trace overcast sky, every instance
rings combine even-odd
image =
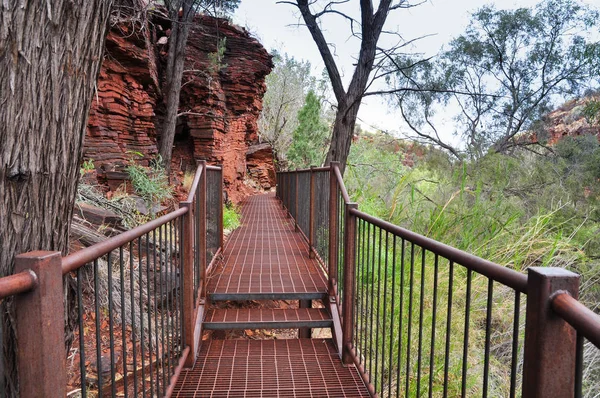
[[[533,6],[539,2],[535,0],[498,0],[487,2],[479,0],[431,0],[413,9],[395,11],[390,14],[385,29],[397,31],[407,40],[428,35],[434,35],[417,41],[411,50],[426,55],[434,55],[450,40],[464,31],[470,19],[470,13],[485,4],[494,3],[498,9],[508,9]],[[315,75],[319,76],[325,66],[306,26],[297,26],[301,16],[294,6],[283,4],[276,4],[276,0],[242,0],[238,9],[233,18],[236,23],[247,28],[269,51],[274,48],[298,58],[311,61]],[[349,39],[350,33],[348,23],[340,17],[330,16],[324,22],[326,39],[336,45],[336,60],[347,85],[353,71],[352,63],[359,44],[355,39]],[[359,113],[359,123],[390,131],[402,131],[397,114],[380,98],[369,97],[364,100]],[[358,0],[351,0],[344,11],[356,16],[359,11]],[[586,0],[587,4],[600,6],[600,0]],[[387,37],[382,44],[388,44],[398,38]],[[446,133],[451,134],[450,127]]]

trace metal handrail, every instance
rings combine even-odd
[[[195,194],[197,190],[198,185],[203,172],[204,172],[204,168],[203,165],[199,165],[197,168],[188,196],[185,202],[186,203],[192,203],[194,199]]]
[[[344,183],[342,175],[338,165],[334,163],[334,167],[333,167],[340,191],[345,202],[345,204],[349,204],[352,202],[351,201]]]
[[[355,209],[350,209],[351,214],[381,228],[410,242],[412,242],[434,253],[436,253],[454,262],[485,276],[497,281],[522,293],[527,293],[527,275],[523,274],[511,269],[490,261],[468,253],[419,234],[380,219]]]
[[[597,314],[566,292],[560,292],[552,297],[551,303],[553,311],[562,318],[580,333],[597,347],[600,348],[600,315]]]
[[[91,261],[116,249],[171,221],[187,213],[189,208],[183,207],[154,220],[101,242],[89,247],[80,250],[67,256],[62,258],[62,267],[63,275],[76,270]]]
[[[3,299],[7,297],[28,292],[34,289],[38,283],[38,279],[36,274],[30,270],[0,278],[0,299]]]

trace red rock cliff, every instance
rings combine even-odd
[[[262,98],[266,89],[264,79],[272,68],[271,57],[258,41],[250,36],[245,30],[222,19],[203,16],[197,18],[188,40],[186,63],[180,102],[181,115],[177,129],[172,166],[175,172],[195,169],[196,160],[204,159],[213,164],[223,164],[225,185],[230,198],[237,203],[250,188],[244,182],[245,176],[254,176],[258,186],[267,189],[274,185],[274,169],[269,149],[260,151],[260,156],[250,148],[258,143],[257,120],[262,107]],[[164,109],[160,92],[161,73],[165,68],[169,29],[168,21],[156,20],[153,32],[131,32],[128,26],[121,25],[110,30],[106,43],[107,48],[98,82],[98,92],[91,109],[85,146],[84,159],[93,159],[99,181],[114,189],[126,178],[123,169],[129,159],[141,153],[141,162],[147,162],[157,154],[157,141],[161,126]],[[218,46],[224,47],[223,57],[217,61]]]

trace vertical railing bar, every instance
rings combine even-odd
[[[372,385],[373,369],[373,347],[376,342],[374,341],[376,337],[374,334],[374,328],[373,324],[374,320],[375,286],[374,287],[375,267],[376,245],[376,230],[377,226],[373,225],[373,246],[371,262],[370,282],[371,288],[371,301],[370,313],[369,350],[369,381]]]
[[[167,365],[168,370],[168,355],[165,355],[165,321],[164,317],[165,307],[164,303],[165,298],[163,290],[163,260],[164,256],[163,253],[162,226],[159,226],[159,240],[160,244],[159,257],[159,287],[160,301],[161,335],[161,349],[162,347],[161,356],[161,370],[163,382],[163,397],[166,393],[167,381],[165,370],[165,362]]]
[[[430,356],[430,360],[429,389],[429,398],[432,398],[433,394],[433,376],[435,372],[435,344],[436,328],[437,306],[437,288],[438,286],[439,260],[437,252],[434,256],[434,274],[433,289],[432,320],[432,328],[431,341]]]
[[[396,397],[399,398],[400,390],[400,381],[402,350],[403,321],[404,297],[404,280],[405,266],[404,268],[405,260],[405,240],[401,237],[401,256],[400,263],[401,267],[400,276],[401,279],[399,288],[400,292],[400,300],[399,323],[399,327],[398,331],[399,339],[398,349],[397,366],[396,364],[397,372],[397,378]]]
[[[77,269],[77,284],[76,282],[77,290],[78,314],[79,338],[80,360],[80,370],[81,392],[82,397],[87,397],[87,393],[86,370],[84,330],[83,317],[82,286],[81,282],[82,274],[82,267]]]
[[[468,355],[469,333],[470,312],[471,298],[472,272],[469,268],[467,271],[467,287],[465,309],[465,316],[463,348],[462,372],[461,395],[462,398],[466,396],[467,377]]]
[[[112,252],[107,253],[107,262],[108,284],[108,308],[109,338],[110,362],[111,384],[111,391],[114,397],[116,395],[116,391],[115,378],[116,374],[115,370],[114,349],[114,338],[113,315],[113,288],[112,265]]]
[[[354,338],[353,345],[355,349],[357,357],[359,358],[362,352],[360,348],[358,340],[357,340],[360,336],[359,322],[362,320],[360,302],[362,299],[361,293],[359,289],[359,282],[361,279],[361,265],[362,247],[363,243],[360,238],[361,238],[361,232],[362,219],[357,219],[357,242],[356,249],[357,253],[356,258],[356,269],[357,275],[355,279],[355,285],[354,290],[357,297],[355,311],[354,334]]]
[[[224,208],[224,196],[223,192],[224,188],[223,166],[224,165],[220,164],[221,169],[219,172],[219,217],[218,221],[219,225],[219,246],[223,251],[224,245],[224,226],[223,222]],[[278,184],[277,187],[278,189]]]
[[[179,253],[179,266],[180,270],[179,275],[180,292],[179,297],[179,307],[178,316],[180,332],[182,337],[179,346],[179,353],[183,352],[185,347],[185,343],[187,338],[186,329],[183,324],[184,322],[183,316],[184,306],[184,296],[183,292],[184,288],[184,282],[185,274],[184,269],[185,265],[184,254],[184,249],[186,242],[184,231],[184,220],[182,217],[179,221],[179,244],[180,246],[178,251]]]
[[[131,307],[132,329],[131,333],[132,343],[133,376],[133,381],[134,397],[138,396],[137,364],[136,339],[136,325],[135,306],[135,302],[134,263],[134,241],[132,240],[129,247],[130,257],[129,266],[130,264],[130,299]]]
[[[196,229],[199,233],[200,240],[196,242],[196,251],[199,252],[199,274],[200,279],[199,292],[196,292],[194,299],[194,306],[199,295],[204,300],[206,293],[206,278],[207,256],[207,175],[206,162],[202,160],[203,169],[198,188],[199,190],[197,199],[196,199],[199,204],[199,213],[196,219],[198,222]]]
[[[390,325],[390,338],[388,372],[388,398],[392,398],[392,362],[393,358],[394,324],[395,297],[396,273],[396,236],[394,233],[392,236],[392,267],[391,302]]]
[[[375,334],[376,347],[375,352],[375,366],[374,370],[375,380],[374,384],[377,392],[377,382],[379,378],[378,372],[379,358],[379,342],[378,335],[379,337],[380,311],[381,282],[381,271],[382,249],[383,244],[382,243],[383,230],[380,227],[379,232],[379,245],[377,264],[377,276],[378,280],[377,287],[377,305],[376,303],[377,315],[376,324],[377,328]]]
[[[422,359],[422,354],[423,326],[424,297],[425,285],[425,274],[426,252],[425,248],[421,248],[421,272],[420,279],[421,277],[420,292],[419,322],[418,345],[417,386],[417,396],[420,396]]]
[[[102,352],[100,330],[101,325],[100,314],[100,307],[98,297],[99,286],[98,273],[98,259],[95,259],[93,263],[94,288],[95,302],[95,312],[96,334],[96,365],[97,373],[98,395],[102,397]]]
[[[520,316],[520,292],[515,290],[514,316],[513,319],[513,336],[511,358],[511,364],[510,387],[510,398],[516,398],[517,379],[516,381],[517,374],[518,354],[519,338]]]
[[[338,202],[337,182],[334,170],[337,166],[337,162],[331,162],[330,165],[331,169],[330,170],[329,187],[330,185],[329,194],[329,244],[328,257],[329,279],[329,287],[330,291],[333,291],[333,281],[335,280],[339,287],[337,272],[337,257],[336,253],[337,249],[336,242],[337,244],[337,216],[338,212],[337,208]]]
[[[315,168],[311,165],[310,172],[310,177],[309,181],[310,187],[309,192],[309,229],[308,233],[309,245],[309,258],[314,258],[315,242],[315,231],[314,227],[315,221],[315,181],[316,177],[313,169]]]
[[[408,322],[407,335],[407,345],[406,368],[406,375],[405,386],[406,396],[410,396],[410,363],[411,355],[410,355],[412,340],[412,316],[413,302],[414,280],[414,252],[415,244],[411,241],[410,266],[409,296]]]
[[[149,364],[149,369],[150,395],[153,396],[154,394],[153,366],[153,361],[152,357],[153,352],[152,345],[152,311],[150,287],[151,287],[150,276],[150,248],[149,243],[150,239],[150,235],[148,232],[146,235],[146,269],[147,291],[148,289],[147,296],[148,300],[147,304],[148,326],[148,342]]]
[[[446,331],[445,353],[444,366],[444,376],[443,397],[446,398],[448,391],[448,373],[449,369],[450,347],[451,331],[452,309],[453,287],[453,282],[454,262],[449,260],[449,273],[448,296],[447,310]]]
[[[369,224],[365,225],[366,221],[362,220],[362,240],[363,249],[361,253],[361,302],[361,332],[362,336],[359,336],[360,347],[361,347],[360,363],[363,364],[365,356],[366,344],[366,340],[367,336],[365,323],[369,320],[365,317],[366,312],[366,296],[365,291],[367,288],[366,278],[366,274],[365,270],[366,268],[365,253],[368,259],[369,242],[365,243],[368,238],[368,234],[365,233],[366,229],[371,228]]]
[[[123,373],[124,389],[124,394],[126,398],[128,395],[127,362],[126,319],[125,294],[125,278],[123,256],[124,258],[124,251],[123,246],[119,247],[120,268],[121,310],[121,314],[122,352]],[[130,255],[131,258],[131,252]]]
[[[382,369],[381,378],[381,387],[380,389],[383,394],[385,383],[385,351],[385,340],[389,333],[386,333],[387,309],[387,292],[388,270],[388,255],[389,237],[389,233],[390,232],[386,231],[385,236],[385,251],[384,274],[384,289],[383,298],[384,296],[383,305],[383,329],[382,334],[383,338],[382,351],[381,349],[382,354],[381,369]],[[390,334],[390,347],[392,344],[392,337]],[[393,313],[393,306],[392,311]]]
[[[175,307],[173,301],[175,297],[174,292],[177,291],[173,285],[173,242],[172,227],[171,223],[174,222],[170,220],[165,231],[167,238],[167,247],[169,251],[169,255],[167,256],[168,262],[167,268],[169,275],[167,279],[167,322],[169,333],[169,340],[168,344],[169,350],[169,375],[174,375],[176,363],[177,358],[174,351],[175,331],[176,331],[175,324]]]
[[[154,246],[153,251],[153,268],[152,272],[153,286],[153,301],[155,333],[155,353],[156,359],[155,363],[156,375],[156,389],[157,395],[160,394],[161,388],[160,371],[161,365],[159,349],[160,348],[159,339],[160,334],[159,329],[158,319],[157,286],[157,256],[158,248],[156,236],[156,228],[152,232]]]
[[[491,322],[493,307],[493,279],[488,278],[488,295],[487,300],[486,323],[485,337],[484,360],[483,390],[482,395],[487,398],[488,392],[489,364],[490,358],[490,349],[491,327]]]
[[[141,236],[138,240],[138,269],[139,275],[140,297],[140,350],[141,370],[142,394],[144,398],[146,396],[145,375],[145,368],[144,361],[145,353],[144,347],[145,343],[144,338],[144,316],[143,294],[144,290],[143,286],[143,278],[142,255],[142,247]]]
[[[353,289],[355,281],[356,261],[356,242],[357,238],[356,229],[356,217],[350,213],[349,209],[353,208],[356,209],[357,205],[353,203],[349,203],[345,205],[344,249],[344,282],[345,286],[344,291],[345,296],[343,302],[343,341],[344,347],[343,352],[343,363],[348,364],[354,363],[351,352],[353,340],[354,320],[354,303],[355,293]]]

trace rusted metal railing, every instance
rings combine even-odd
[[[223,239],[222,212],[223,198],[222,169],[200,162],[188,197],[177,210],[131,230],[63,257],[59,252],[32,252],[16,256],[14,275],[0,279],[0,298],[15,296],[20,396],[65,396],[67,386],[80,388],[79,396],[118,396],[169,396],[182,367],[193,365],[198,348],[205,296],[206,270],[209,262],[214,262],[222,249]],[[77,327],[70,353],[65,352],[65,307],[72,311]],[[74,276],[74,296],[68,306],[64,303],[63,274]]]
[[[310,251],[318,256],[329,278],[329,302],[334,322],[334,334],[343,363],[355,363],[374,396],[484,396],[567,397],[580,396],[584,337],[597,345],[600,341],[600,317],[577,301],[579,276],[568,271],[554,268],[531,268],[526,275],[454,248],[359,211],[348,195],[337,163],[333,162],[328,167],[277,173],[277,196],[305,236],[307,226]]]

